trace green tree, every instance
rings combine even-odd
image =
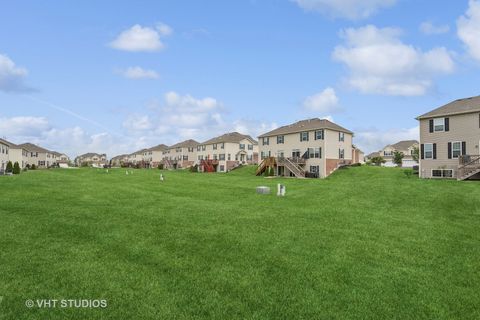
[[[396,165],[401,167],[403,162],[404,154],[402,152],[396,151],[395,150],[393,157],[393,161]]]
[[[13,171],[13,166],[11,161],[8,161],[7,165],[6,166],[6,170],[4,170],[8,173],[12,173]]]
[[[414,147],[413,151],[412,152],[412,156],[413,160],[417,162],[418,164],[419,160],[419,149],[418,147]]]
[[[383,157],[379,156],[375,156],[377,157],[374,157],[370,160],[374,165],[379,166],[384,163],[386,162]]]
[[[20,174],[21,170],[18,162],[15,162],[13,168],[13,174]]]

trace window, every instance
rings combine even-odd
[[[300,158],[301,154],[300,155],[300,151],[299,149],[295,149],[293,150],[292,151],[292,157],[295,158]]]
[[[201,147],[202,151],[204,151],[206,150],[206,145],[202,145],[202,149]]]
[[[315,159],[316,158],[321,158],[321,148],[314,148]]]
[[[188,156],[186,155],[184,155],[183,158],[184,161],[188,161]]]
[[[231,154],[228,154],[228,161],[232,160],[231,159]]]
[[[248,150],[253,150],[253,145],[252,144],[248,144]]]
[[[313,158],[315,157],[314,150],[313,148],[308,148],[308,158]]]
[[[264,151],[261,151],[261,158],[262,160],[265,159],[265,155]],[[229,156],[230,156],[230,155],[229,154]]]
[[[284,158],[284,151],[278,151],[277,153],[277,157],[282,158]]]
[[[433,159],[433,144],[429,143],[424,145],[424,159]]]
[[[284,144],[284,137],[282,134],[281,136],[277,136],[277,144]]]
[[[445,118],[437,118],[433,120],[434,128],[434,132],[440,132],[445,131]]]
[[[217,150],[217,144],[213,144],[213,150]]]
[[[310,173],[319,173],[319,166],[310,166]]]
[[[239,149],[241,150],[245,150],[245,144],[239,144]]]
[[[262,145],[269,145],[269,137],[263,137],[262,140]]]
[[[220,147],[222,148],[220,149],[224,149],[224,143],[221,143]]]
[[[453,170],[451,169],[433,169],[432,172],[432,177],[435,178],[453,178]]]
[[[315,140],[323,140],[324,138],[324,130],[323,129],[315,131]]]
[[[220,170],[221,172],[225,171],[225,166],[224,165],[220,165]]]
[[[463,154],[462,151],[462,143],[460,142],[453,142],[452,145],[452,158],[458,158]]]
[[[391,151],[384,151],[384,156],[393,156],[393,152]]]
[[[215,153],[213,156],[213,160],[217,160],[217,155]]]
[[[339,159],[344,159],[345,157],[345,153],[344,149],[339,149]]]
[[[225,160],[225,154],[220,154],[219,156],[219,160]]]
[[[343,132],[339,132],[339,141],[345,141],[345,134]]]
[[[301,142],[305,141],[309,141],[309,133],[307,132],[301,132],[300,135],[300,140]]]
[[[197,151],[200,151],[201,150],[201,146],[197,146]]]

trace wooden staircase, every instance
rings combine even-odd
[[[216,171],[214,165],[214,160],[206,159],[208,160],[201,160],[201,166],[203,166],[203,171],[206,172],[210,172],[208,173],[214,172]]]
[[[298,165],[298,161],[294,161],[297,159],[283,158],[278,158],[278,162],[277,160],[278,165],[286,167],[289,171],[293,173],[297,178],[305,178],[305,173],[303,169]]]
[[[276,166],[277,162],[275,158],[276,157],[268,157],[264,159],[263,159],[261,163],[259,165],[256,171],[256,175],[259,176],[263,174],[267,169],[268,168],[273,168]]]
[[[458,170],[457,180],[466,180],[479,173],[480,173],[480,155],[470,156],[472,155],[465,155],[460,157],[460,164]]]

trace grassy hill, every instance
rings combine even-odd
[[[253,176],[254,168],[244,167],[227,174],[210,174],[164,171],[165,181],[159,182],[160,170],[137,170],[127,176],[122,169],[106,171],[94,169],[29,171],[18,176],[0,178],[3,194],[0,203],[0,297],[0,319],[360,319],[479,319],[478,294],[480,286],[480,183],[437,180],[421,180],[408,176],[400,169],[363,167],[341,170],[325,180],[269,179]],[[103,309],[25,308],[25,299],[107,299],[108,307]],[[269,185],[275,194],[277,182],[287,185],[287,197],[255,194],[255,186]]]

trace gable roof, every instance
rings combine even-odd
[[[203,145],[219,143],[225,142],[226,143],[239,143],[241,140],[248,139],[254,143],[255,144],[256,144],[256,140],[254,140],[251,136],[242,134],[237,132],[230,132],[232,133],[227,133],[217,137],[213,138],[202,143],[201,144]]]
[[[480,112],[480,96],[476,96],[474,97],[459,99],[451,102],[445,105],[431,111],[415,118],[418,120],[436,117],[452,115],[469,113],[476,112]]]
[[[392,145],[389,145],[393,148],[397,150],[406,150],[415,144],[419,144],[420,143],[416,140],[405,140],[396,143]]]
[[[128,154],[120,154],[122,155],[118,155],[112,158],[111,160],[115,160],[120,159],[128,158]]]
[[[105,156],[106,158],[106,154],[91,153],[88,153],[81,155],[76,158],[90,158],[94,156],[96,156],[100,157]]]
[[[19,148],[19,146],[15,144],[4,139],[0,138],[0,143],[1,143],[10,147],[11,148]]]
[[[188,139],[188,140],[183,141],[173,145],[169,147],[169,149],[182,148],[190,148],[195,147],[200,143],[192,139]]]
[[[326,119],[313,118],[299,121],[292,124],[283,126],[263,134],[259,136],[259,138],[280,135],[295,133],[320,129],[327,129],[352,134],[354,133]]]
[[[372,158],[380,156],[380,153],[378,152],[373,152],[369,154],[365,157],[368,158]]]
[[[151,151],[164,151],[169,148],[167,145],[163,144],[159,144],[159,145],[153,147],[147,150]],[[144,149],[146,150],[148,149]]]
[[[52,152],[46,149],[31,143],[24,143],[17,146],[32,152],[47,153],[52,153]]]

